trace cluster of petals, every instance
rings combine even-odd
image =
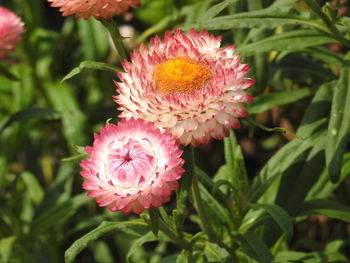
[[[126,61],[122,63],[125,72],[117,73],[121,82],[116,82],[118,94],[114,98],[121,112],[120,117],[128,119],[132,118],[139,119],[154,123],[156,127],[171,134],[183,145],[191,144],[195,146],[208,143],[212,138],[219,139],[229,135],[229,129],[239,127],[238,118],[246,116],[247,112],[242,103],[251,101],[253,97],[244,91],[253,84],[255,80],[245,77],[249,70],[249,65],[241,63],[239,55],[234,54],[235,46],[220,48],[221,38],[211,35],[205,30],[198,32],[192,29],[186,35],[180,30],[175,30],[173,34],[167,31],[163,40],[157,36],[150,40],[149,48],[142,44],[139,49],[132,52],[130,62]],[[158,82],[168,86],[166,91],[158,88]],[[181,74],[185,74],[182,79],[178,79]],[[176,69],[178,63],[182,68]],[[193,69],[199,72],[188,72]],[[172,74],[178,75],[172,79]]]
[[[119,14],[119,15],[125,12],[131,7],[135,8],[140,6],[140,0],[49,0],[47,1],[52,2],[51,7],[59,7],[64,16],[73,15],[77,18],[81,18],[88,19],[92,16],[98,19],[111,19],[113,15]]]
[[[0,7],[0,58],[6,57],[10,51],[15,49],[15,44],[22,40],[21,35],[24,31],[24,24],[18,16],[6,8],[1,6]]]
[[[89,191],[88,196],[95,198],[97,202],[100,206],[106,206],[112,211],[122,210],[125,214],[132,212],[139,214],[146,209],[160,206],[165,202],[169,201],[172,191],[178,187],[178,181],[181,177],[184,171],[183,167],[184,160],[180,158],[182,153],[176,140],[169,134],[160,132],[152,123],[148,123],[141,120],[130,119],[129,121],[123,119],[116,125],[112,124],[102,127],[99,134],[95,134],[95,139],[92,147],[87,146],[85,151],[89,154],[89,158],[83,160],[80,164],[83,169],[80,175],[84,177],[83,188]]]

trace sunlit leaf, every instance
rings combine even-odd
[[[122,229],[129,228],[138,227],[147,228],[147,225],[141,220],[131,220],[133,221],[119,222],[103,222],[96,228],[77,240],[66,250],[65,255],[65,263],[72,263],[77,255],[92,242],[105,235],[115,233],[113,232],[124,230]]]
[[[350,67],[344,67],[341,73],[340,78],[337,83],[334,87],[334,94],[333,96],[331,114],[328,129],[326,147],[326,161],[329,175],[332,182],[335,183],[339,180],[341,170],[341,166],[343,158],[350,135],[350,76],[349,78],[350,71]]]
[[[120,69],[115,67],[112,65],[106,63],[90,61],[84,61],[80,63],[79,66],[73,69],[63,78],[61,82],[63,82],[79,74],[85,69],[98,70],[111,71],[117,73],[115,72],[120,71]]]

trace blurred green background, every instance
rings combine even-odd
[[[3,68],[8,69],[7,75],[0,75],[0,262],[24,262],[28,263],[63,262],[64,251],[77,239],[95,227],[103,220],[119,221],[137,217],[108,212],[106,208],[98,208],[93,200],[87,197],[81,186],[79,162],[85,155],[80,147],[92,144],[93,134],[110,119],[115,123],[118,119],[117,105],[111,100],[115,92],[114,82],[117,78],[113,70],[106,70],[106,64],[95,64],[90,61],[105,63],[120,69],[120,63],[116,51],[112,49],[108,34],[100,22],[93,19],[87,21],[71,17],[63,18],[56,8],[51,8],[45,0],[0,0],[0,5],[4,5],[24,19],[26,30],[23,40],[9,58],[0,62]],[[125,42],[130,50],[156,33],[162,35],[164,31],[179,27],[183,29],[209,27],[214,35],[223,35],[223,45],[236,44],[245,62],[251,64],[250,77],[257,79],[256,84],[247,91],[257,97],[256,101],[247,106],[251,115],[249,119],[242,120],[242,128],[236,131],[236,136],[244,156],[242,169],[247,171],[250,183],[264,166],[267,175],[275,171],[265,166],[269,158],[296,138],[294,134],[301,123],[307,109],[316,111],[319,116],[313,115],[308,123],[330,117],[332,87],[336,85],[348,48],[340,44],[337,40],[297,23],[277,25],[261,22],[262,26],[241,24],[244,18],[226,19],[232,15],[280,5],[282,15],[288,7],[287,13],[314,23],[319,22],[317,18],[302,1],[262,1],[258,0],[234,1],[217,12],[208,13],[209,8],[223,1],[205,0],[143,0],[141,8],[132,10],[117,18],[123,34],[129,37]],[[325,133],[320,137],[323,143],[315,142],[297,156],[287,159],[295,150],[308,144],[307,140],[285,152],[285,170],[278,171],[280,177],[284,175],[281,186],[265,193],[265,202],[279,204],[293,216],[292,200],[299,204],[297,198],[326,198],[331,197],[344,205],[350,206],[350,182],[347,176],[350,172],[350,152],[346,147],[340,181],[336,184],[330,184],[323,155]],[[332,250],[344,253],[332,262],[343,262],[349,254],[350,246],[348,218],[336,220],[344,216],[315,215],[308,217],[302,217],[295,221],[295,230],[293,238],[288,244],[290,250],[306,252]],[[76,262],[126,262],[127,252],[131,262],[176,262],[177,251],[175,246],[165,241],[148,243],[145,247],[130,247],[137,236],[125,232],[102,238],[90,244],[77,258]],[[213,141],[205,146],[200,146],[197,155],[197,165],[210,175],[214,174],[225,161],[223,141]],[[344,35],[349,34],[349,4],[345,2],[340,9]],[[309,185],[291,174],[301,172],[318,177]],[[199,231],[198,225],[190,218],[185,221],[185,230],[191,233]],[[256,126],[283,127],[285,132],[267,130]],[[309,108],[316,92],[323,99]],[[333,8],[337,1],[318,1]],[[314,161],[308,168],[303,167],[305,159]],[[313,134],[299,132],[297,136],[307,138]],[[190,206],[185,215],[190,215],[194,212]],[[223,18],[210,24],[212,17]],[[327,130],[326,124],[316,129]],[[341,244],[331,241],[342,240]],[[174,207],[172,201],[167,207]],[[62,81],[73,70],[72,74]]]

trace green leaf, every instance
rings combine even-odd
[[[147,211],[149,211],[149,212],[151,227],[151,229],[154,235],[157,236],[159,231],[159,214],[157,210],[156,209],[152,209]]]
[[[138,220],[129,221],[123,222],[103,222],[96,228],[77,240],[66,250],[65,255],[65,263],[73,263],[76,256],[85,248],[92,242],[105,235],[110,234],[117,231],[122,231],[123,229],[130,228],[138,227],[147,228],[147,225],[143,221],[138,219]]]
[[[81,112],[79,103],[78,102],[78,97],[74,90],[71,86],[67,83],[59,88],[59,84],[60,83],[56,82],[52,83],[43,83],[46,85],[44,87],[50,102],[53,105],[54,109],[60,113],[61,118],[63,126],[63,132],[69,148],[72,145],[85,145],[86,137],[86,133],[84,129],[85,124],[87,116]]]
[[[78,20],[77,22],[79,30],[79,34],[81,42],[81,49],[83,53],[85,60],[104,60],[108,53],[110,46],[108,33],[100,22],[95,19],[91,18],[86,21]]]
[[[176,198],[177,196],[176,204],[176,208],[179,213],[177,214],[180,216],[183,214],[186,208],[186,201],[191,188],[192,183],[192,179],[195,167],[194,164],[194,153],[192,147],[186,147],[183,154],[183,159],[187,160],[186,161],[184,165],[185,172],[182,177],[180,181],[180,186],[176,191]],[[178,218],[181,222],[183,221],[179,218]]]
[[[223,231],[224,229],[223,225],[224,226],[228,225],[231,229],[233,227],[232,224],[233,219],[228,211],[228,209],[225,209],[223,205],[226,205],[226,203],[220,203],[214,196],[210,194],[204,186],[200,183],[199,186],[201,197],[203,200],[203,204],[206,208],[207,214],[211,219],[212,220],[208,219],[208,220],[213,223],[213,227],[218,231]]]
[[[349,260],[344,256],[342,255],[338,252],[320,251],[314,252],[309,252],[287,251],[281,251],[276,255],[274,259],[274,263],[298,262],[313,263],[334,262],[346,262]]]
[[[270,203],[274,202],[279,182],[277,181],[282,175],[291,165],[297,161],[301,161],[299,157],[316,144],[320,140],[324,137],[324,132],[321,130],[324,128],[327,121],[330,107],[330,96],[332,93],[332,86],[335,82],[328,82],[320,86],[311,103],[304,114],[302,121],[297,131],[297,137],[302,139],[293,140],[284,146],[268,161],[259,174],[254,180],[249,192],[250,200],[255,203],[264,194],[264,203]],[[265,192],[271,185],[277,189],[271,189],[271,192]]]
[[[86,204],[91,202],[91,198],[87,197],[85,193],[83,194],[77,195],[70,199],[66,201],[61,203],[57,203],[53,206],[43,212],[34,219],[31,225],[31,232],[34,233],[44,232],[51,227],[60,224],[64,222],[71,216],[75,213],[77,209]]]
[[[334,83],[336,82],[332,81],[331,82],[327,82],[320,86],[313,99],[311,103],[307,108],[297,132],[297,136],[303,138],[309,136],[310,132],[315,124],[324,118],[328,119],[331,106],[331,100]]]
[[[0,128],[0,133],[7,127],[13,123],[18,121],[22,121],[34,118],[56,119],[58,119],[59,116],[57,112],[53,110],[45,108],[27,108],[29,109],[22,110],[17,112],[10,116],[10,117],[5,123],[4,122]]]
[[[103,241],[97,241],[95,245],[93,246],[93,250],[94,258],[95,262],[102,263],[113,263],[114,261],[113,256],[111,250],[107,244]]]
[[[144,244],[148,242],[156,241],[157,239],[157,237],[151,232],[153,231],[149,231],[148,233],[133,241],[132,245],[131,245],[126,257],[128,261],[128,262],[132,262],[131,259],[133,258],[134,254],[137,250],[140,247]]]
[[[291,240],[291,239],[293,235],[293,225],[291,219],[290,219],[288,214],[284,209],[277,205],[271,204],[264,204],[257,203],[253,204],[250,204],[251,207],[257,209],[262,209],[265,211],[274,219],[286,236],[287,240]]]
[[[312,200],[306,201],[302,204],[298,214],[300,216],[317,214],[321,214],[331,218],[339,219],[348,223],[350,223],[350,207],[341,204],[335,201],[330,200],[316,199]]]
[[[217,179],[213,180],[203,171],[199,168],[195,166],[195,172],[199,179],[200,183],[200,187],[203,187],[203,193],[201,193],[203,199],[206,195],[208,199],[208,206],[213,202],[212,206],[215,206],[215,204],[219,204],[219,206],[223,206],[225,209],[219,208],[220,211],[223,210],[221,214],[226,216],[227,211],[230,215],[225,219],[227,223],[233,228],[234,215],[231,213],[233,204],[227,196],[223,192],[219,186],[221,182],[225,182],[231,186],[233,185],[229,181]],[[216,178],[221,178],[221,175],[217,173],[216,176],[219,176]],[[213,207],[214,211],[219,207]],[[227,167],[226,165],[222,165],[221,167]],[[218,215],[215,213],[214,217]],[[227,170],[229,169],[224,169]]]
[[[312,95],[313,93],[312,89],[308,88],[303,88],[299,89],[290,91],[283,91],[275,93],[265,94],[255,97],[255,100],[247,104],[247,108],[250,114],[255,114],[264,112],[276,106],[279,106],[288,104],[299,100],[308,96]]]
[[[206,23],[206,21],[216,16],[226,8],[233,3],[239,1],[237,0],[225,0],[213,6],[208,9],[199,19],[199,24],[204,23]]]
[[[16,76],[12,73],[10,71],[7,66],[3,65],[5,64],[0,63],[0,75],[2,75],[6,77],[8,79],[13,81],[17,81],[19,80],[17,76]]]
[[[231,130],[229,137],[224,138],[224,145],[225,157],[226,163],[230,173],[230,176],[225,178],[219,178],[224,179],[238,186],[236,187],[243,192],[247,192],[246,191],[248,184],[247,172],[246,172],[244,159],[240,145],[238,144],[233,130]]]
[[[289,31],[263,39],[259,41],[238,47],[235,52],[243,56],[248,56],[253,55],[259,53],[273,51],[294,51],[303,49],[307,47],[323,45],[323,44],[338,43],[338,41],[319,32],[311,30],[303,29],[296,29],[298,30]],[[299,40],[302,39],[302,41]]]
[[[343,158],[350,135],[350,67],[347,66],[342,69],[340,77],[337,83],[334,88],[334,93],[332,103],[331,115],[328,128],[326,147],[325,151],[326,157],[326,162],[330,179],[334,184],[340,179],[341,166]]]
[[[329,66],[334,67],[341,68],[344,63],[344,59],[342,56],[326,47],[321,47],[315,46],[317,47],[313,47],[307,48],[306,47],[305,52],[311,53],[312,56],[317,59],[323,61],[329,65]],[[301,52],[304,51],[304,50],[301,50]]]
[[[306,197],[308,193],[312,187],[317,181],[323,171],[325,162],[324,153],[325,138],[322,138],[312,149],[305,160],[306,161],[300,161],[290,173],[286,173],[282,178],[276,199],[276,203],[283,207],[287,210],[290,215],[295,215],[298,211],[302,203]]]
[[[178,255],[176,259],[176,263],[190,263],[189,259],[190,255],[190,252],[188,250],[184,250],[184,248],[179,255]]]
[[[209,30],[226,30],[236,28],[267,28],[274,29],[279,26],[286,25],[303,25],[309,27],[313,27],[328,32],[328,29],[322,24],[318,22],[306,19],[298,15],[294,11],[291,7],[283,7],[271,6],[273,7],[258,10],[254,11],[246,12],[214,18],[207,20],[206,23],[201,23],[200,26]],[[199,25],[192,25],[192,27],[198,28]]]
[[[321,120],[313,123],[308,128],[308,133],[310,136],[306,138],[293,140],[280,149],[267,163],[263,168],[259,174],[254,180],[248,194],[250,202],[256,202],[264,194],[267,200],[264,200],[264,202],[269,203],[274,201],[276,192],[272,194],[266,191],[276,179],[281,177],[284,172],[303,154],[317,143],[326,133],[318,130],[326,123],[326,118]]]
[[[115,67],[112,65],[106,63],[90,61],[84,61],[80,63],[78,67],[76,67],[69,72],[61,81],[61,83],[77,75],[83,71],[85,69],[99,70],[110,71],[114,72],[121,71],[119,68]]]
[[[210,262],[217,263],[228,262],[230,256],[226,249],[223,248],[214,243],[209,242],[205,242],[204,253],[209,263]]]
[[[16,237],[14,236],[10,236],[5,238],[0,239],[0,261],[3,263],[11,262],[10,261],[10,259],[12,252],[13,247],[16,240]]]
[[[43,188],[42,188],[37,179],[34,175],[29,172],[23,172],[20,176],[20,177],[23,181],[25,184],[30,197],[32,201],[36,204],[40,203],[43,200],[44,194]]]
[[[340,178],[338,182],[334,184],[329,180],[329,177],[327,172],[325,169],[320,178],[310,191],[307,197],[307,199],[325,199],[329,197],[333,192],[334,190],[338,188],[341,183],[347,178],[350,173],[350,153],[346,153],[344,156],[344,160],[343,161],[341,174]]]
[[[263,242],[258,236],[255,232],[248,231],[242,234],[238,234],[237,237],[242,244],[242,247],[245,252],[246,250],[246,254],[251,256],[253,258],[260,263],[269,263],[273,262],[271,253]]]

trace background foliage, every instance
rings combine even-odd
[[[195,150],[195,165],[188,163],[186,175],[176,198],[163,208],[144,215],[139,219],[134,215],[126,216],[97,207],[81,188],[79,161],[85,156],[80,146],[92,143],[92,134],[110,118],[117,122],[116,106],[110,97],[116,92],[112,79],[117,79],[114,71],[120,67],[117,54],[110,46],[107,33],[100,22],[93,20],[76,20],[72,17],[64,18],[45,1],[31,0],[0,1],[0,4],[8,7],[22,17],[26,25],[24,39],[10,58],[0,63],[0,262],[94,262],[106,263],[115,262],[232,262],[232,257],[238,257],[239,262],[348,262],[350,247],[350,154],[349,147],[350,125],[350,91],[349,64],[350,30],[349,5],[347,1],[279,0],[225,0],[143,0],[141,8],[133,10],[117,19],[124,31],[133,36],[127,41],[130,49],[154,35],[179,27],[185,30],[205,28],[214,34],[223,36],[223,45],[235,44],[244,61],[251,64],[251,77],[257,79],[257,83],[249,90],[257,99],[247,105],[250,116],[242,120],[242,128],[223,141],[214,141]],[[198,178],[203,204],[214,233],[207,232],[205,224],[196,213],[193,197],[188,195],[188,177],[193,173]],[[171,240],[165,230],[167,223],[174,236]]]

